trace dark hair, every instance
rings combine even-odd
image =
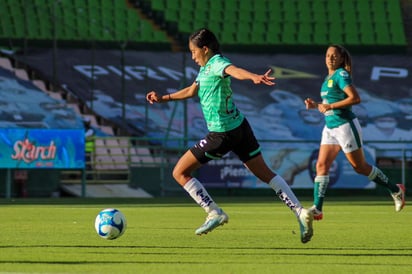
[[[343,59],[343,61],[341,67],[345,69],[351,76],[352,74],[352,59],[350,54],[348,50],[342,46],[337,44],[332,44],[328,47],[333,47],[337,49],[341,55]]]
[[[205,46],[209,48],[212,52],[216,54],[220,54],[220,46],[218,41],[214,33],[209,30],[205,28],[203,28],[199,30],[190,35],[189,40],[190,41],[195,45],[200,48],[204,47]]]

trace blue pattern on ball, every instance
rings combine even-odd
[[[106,239],[115,239],[122,235],[124,231],[126,228],[126,223],[124,217],[124,216],[119,210],[115,209],[105,209],[100,212],[99,213],[97,217],[98,224],[96,224],[96,228],[98,235]],[[113,228],[117,230],[118,230],[118,234],[111,235],[111,229]],[[106,226],[109,226],[110,228],[108,232],[105,232],[101,229]],[[118,222],[117,224],[115,216],[118,215]]]

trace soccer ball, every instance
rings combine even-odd
[[[107,208],[100,211],[95,220],[95,229],[99,236],[105,239],[112,240],[118,238],[125,232],[127,225],[126,219],[124,215],[119,210],[112,208]]]

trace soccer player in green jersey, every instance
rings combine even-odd
[[[146,99],[152,104],[165,102],[173,100],[182,100],[196,96],[200,98],[200,104],[207,124],[208,132],[207,136],[192,147],[180,158],[173,170],[173,177],[204,210],[207,214],[206,221],[194,233],[198,235],[206,234],[221,225],[228,222],[228,216],[213,200],[199,180],[192,176],[193,172],[209,161],[221,158],[230,151],[234,152],[249,170],[263,182],[267,183],[275,192],[278,197],[293,211],[297,218],[300,228],[301,240],[302,244],[310,241],[313,234],[312,224],[313,212],[303,207],[283,178],[272,171],[266,164],[261,154],[261,149],[247,120],[235,105],[233,99],[233,93],[230,85],[232,77],[239,80],[250,80],[255,84],[274,85],[274,77],[270,76],[271,70],[262,75],[256,74],[235,66],[225,57],[221,54],[218,40],[212,32],[206,29],[202,29],[189,36],[189,47],[193,60],[201,67],[193,84],[171,94],[161,95],[154,91],[148,92]]]
[[[362,146],[362,137],[361,128],[358,119],[351,109],[352,105],[360,103],[361,100],[357,91],[352,82],[352,62],[350,54],[345,48],[340,45],[330,45],[326,52],[325,61],[328,73],[321,87],[321,94],[322,102],[318,103],[309,97],[305,101],[306,109],[316,109],[325,115],[325,125],[322,134],[320,148],[318,158],[316,164],[316,176],[314,180],[314,204],[312,208],[315,220],[321,220],[323,217],[322,208],[324,198],[329,181],[329,169],[341,149],[344,152],[347,159],[357,173],[367,176],[372,181],[388,189],[394,199],[395,205],[395,209],[398,213],[405,205],[405,185],[392,183],[388,178],[378,167],[371,165],[366,162]]]

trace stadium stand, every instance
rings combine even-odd
[[[222,44],[227,46],[225,51],[285,51],[306,52],[321,48],[330,43],[343,43],[351,46],[352,51],[365,51],[365,46],[375,45],[372,49],[368,47],[367,52],[375,51],[378,53],[386,51],[404,52],[407,45],[405,30],[401,8],[401,1],[393,0],[336,0],[332,1],[320,0],[229,0],[224,1],[216,0],[205,1],[183,0],[130,0],[126,1],[100,0],[81,1],[71,0],[54,1],[40,0],[32,1],[16,0],[0,0],[1,8],[0,13],[0,43],[9,47],[42,46],[52,46],[52,40],[58,41],[58,47],[78,47],[89,48],[93,46],[118,48],[125,44],[136,49],[147,48],[169,50],[186,50],[187,36],[193,31],[202,27],[209,27],[219,36]]]
[[[183,46],[189,33],[198,28],[206,26],[216,32],[223,44],[241,46],[236,49],[252,50],[243,47],[252,43],[256,52],[264,48],[267,53],[271,47],[277,51],[285,47],[290,51],[296,46],[300,52],[305,51],[304,46],[311,52],[313,44],[324,46],[331,43],[340,43],[347,44],[361,51],[366,46],[374,45],[374,50],[405,49],[407,44],[401,12],[400,1],[378,0],[374,1],[338,0],[334,1],[318,0],[294,0],[284,1],[274,0],[268,1],[264,0],[198,1],[186,1],[176,0],[172,1],[160,0],[152,1],[145,0],[141,1],[130,1],[170,33],[178,32]],[[257,28],[262,31],[256,33]],[[193,8],[197,12],[192,12]]]
[[[82,1],[72,0],[53,1],[43,0],[28,1],[20,0],[0,0],[0,21],[0,43],[11,47],[36,46],[53,46],[50,41],[58,40],[60,46],[90,47],[90,42],[97,42],[101,45],[118,48],[120,43],[126,43],[136,46],[145,46],[149,43],[152,49],[158,48],[165,50],[170,49],[170,42],[165,32],[158,30],[146,20],[142,20],[135,9],[128,8],[125,1],[97,0]]]

